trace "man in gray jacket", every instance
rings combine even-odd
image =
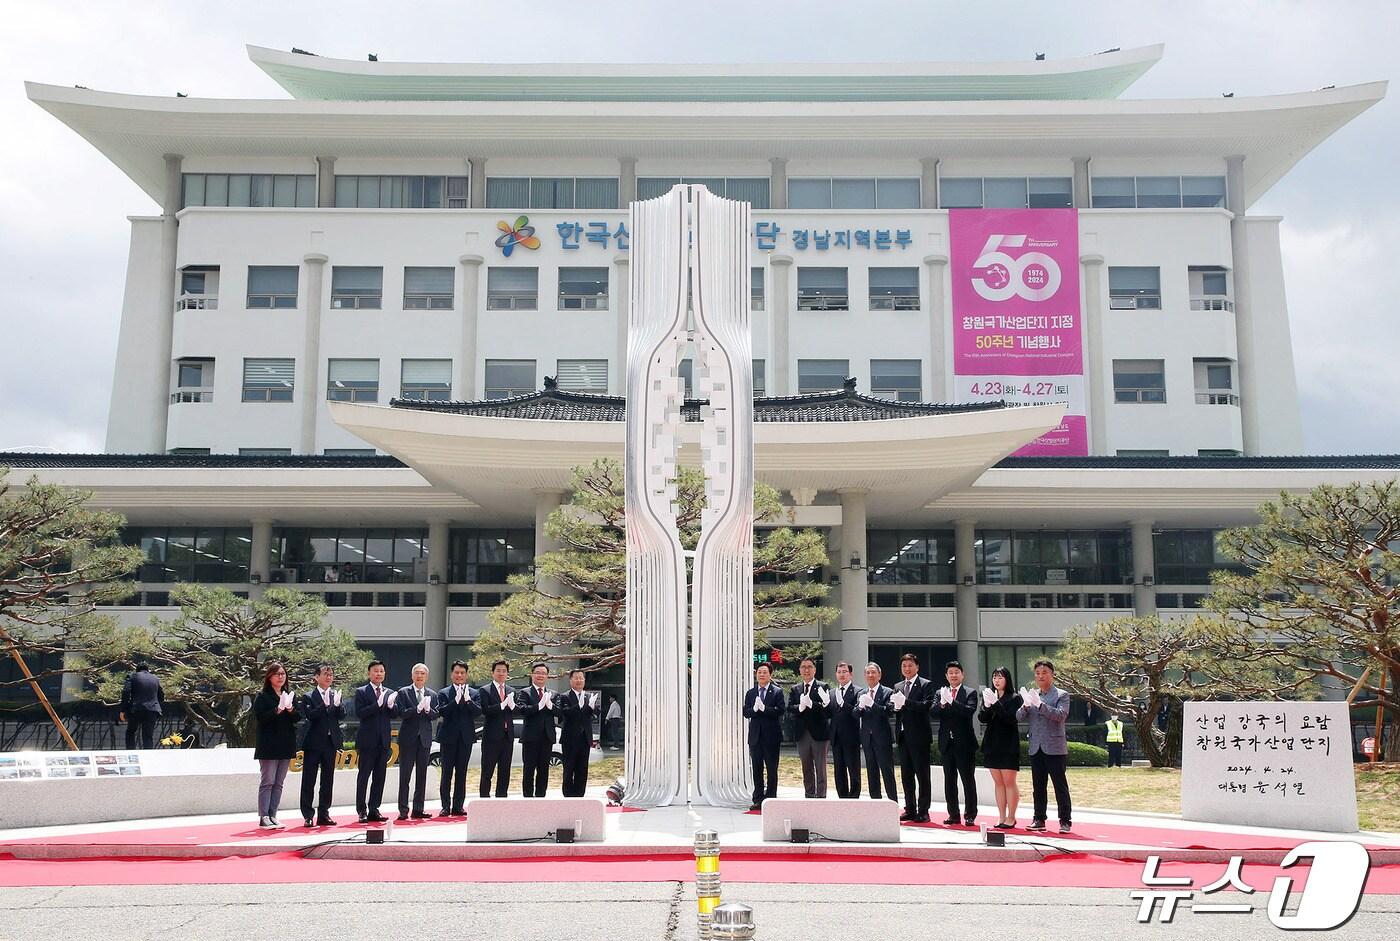
[[[1054,686],[1054,664],[1046,658],[1034,663],[1035,688],[1021,691],[1024,705],[1016,711],[1018,720],[1029,720],[1029,748],[1032,774],[1034,814],[1029,830],[1045,830],[1047,817],[1047,778],[1053,783],[1061,832],[1069,832],[1071,828],[1071,801],[1066,775],[1067,754],[1068,750],[1065,727],[1070,707],[1070,696]]]

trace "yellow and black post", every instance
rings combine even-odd
[[[708,941],[711,937],[712,913],[720,903],[720,875],[719,868],[720,846],[717,830],[697,830],[694,835],[694,852],[696,863],[696,884],[699,936],[702,941]]]

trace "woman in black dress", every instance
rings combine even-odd
[[[984,766],[988,769],[993,779],[1000,818],[995,827],[1001,829],[1012,829],[1015,825],[1019,796],[1016,780],[1020,762],[1020,735],[1016,713],[1022,702],[1022,697],[1013,690],[1009,670],[1005,667],[997,667],[991,674],[991,686],[983,691],[983,704],[977,715],[985,730],[982,745]]]
[[[256,722],[256,744],[254,756],[260,764],[260,784],[258,794],[259,827],[279,829],[283,827],[276,818],[285,779],[290,763],[296,752],[296,733],[299,715],[295,707],[295,701],[287,687],[287,673],[279,661],[269,661],[265,667],[264,685],[253,701],[253,710]]]

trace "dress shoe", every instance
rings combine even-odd
[[[1015,824],[1009,823],[999,823],[995,824],[995,828],[1005,830],[1014,829]]]
[[[304,826],[307,828],[312,828],[314,825],[312,817],[304,817]]]
[[[963,825],[970,827],[975,826],[975,817],[968,817],[964,818]]]
[[[452,816],[452,811],[446,808],[440,810],[437,816],[440,817],[447,817]]]
[[[414,811],[411,815],[411,819],[430,819],[432,815],[423,811]]]
[[[451,814],[452,816],[463,817],[467,815],[463,807],[452,808]]]
[[[402,812],[397,815],[396,822],[402,822],[410,819],[409,814]]]
[[[317,818],[316,822],[317,826],[326,827],[331,827],[336,826],[336,821],[327,814],[320,814]]]
[[[946,819],[942,822],[944,826],[960,826],[961,822],[959,818],[951,817]]]
[[[1046,830],[1046,821],[1037,819],[1032,821],[1027,827],[1026,829],[1030,831],[1042,831]]]
[[[913,819],[914,822],[921,823],[926,823],[930,822],[930,818],[928,814],[917,814]]]
[[[914,821],[917,817],[917,814],[907,811],[900,814],[899,819],[902,822]]]
[[[369,822],[369,818],[367,814],[361,813],[358,816],[358,822],[363,824]]]
[[[367,818],[367,822],[376,823],[380,823],[387,822],[388,818],[376,811],[369,814]]]
[[[761,811],[761,803],[754,803],[750,806],[749,811]]]

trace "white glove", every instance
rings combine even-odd
[[[997,698],[994,688],[988,687],[983,690],[982,698],[985,706],[989,708],[995,704]]]
[[[895,710],[899,711],[907,701],[905,695],[901,692],[897,691],[892,694],[891,699]]]
[[[546,690],[542,693],[540,705],[542,709],[548,709],[552,710],[552,703],[553,697],[551,691]]]
[[[831,697],[827,688],[822,687],[817,690],[818,695],[820,698],[824,707],[830,705]]]
[[[332,700],[332,706],[339,707],[341,703],[341,692],[338,690],[332,690],[331,694]]]
[[[860,708],[868,709],[873,707],[874,703],[874,698],[872,694],[868,692],[865,692],[859,697],[858,704]]]
[[[392,710],[395,706],[397,698],[397,691],[388,693],[386,706]]]
[[[424,695],[417,708],[417,712],[426,714],[426,713],[430,712],[431,706],[431,699],[426,695]]]
[[[950,705],[953,701],[952,690],[947,687],[941,687],[939,693],[939,699],[941,704],[945,706]]]
[[[1041,703],[1041,698],[1038,690],[1028,690],[1025,695],[1024,700],[1025,704],[1033,708],[1038,707]]]
[[[812,703],[810,695],[802,695],[799,700],[799,712],[803,712],[812,707]]]
[[[766,708],[762,696],[755,696],[753,711],[758,712],[765,712]]]
[[[513,710],[515,706],[514,694],[508,694],[502,703],[502,707],[508,710]]]
[[[292,709],[293,701],[292,694],[288,691],[283,691],[279,697],[279,711],[288,711]]]

